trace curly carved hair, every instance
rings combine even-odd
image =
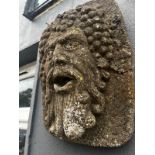
[[[44,64],[46,60],[48,52],[47,53],[48,47],[47,43],[49,38],[52,33],[58,32],[65,32],[68,28],[73,27],[80,28],[84,33],[86,35],[90,50],[94,57],[96,61],[97,66],[99,69],[102,77],[104,81],[108,80],[110,76],[108,70],[111,69],[119,73],[125,72],[128,68],[130,61],[129,57],[131,56],[131,51],[130,44],[127,39],[123,39],[127,37],[124,25],[123,18],[119,15],[121,15],[120,11],[116,8],[111,8],[101,5],[98,0],[98,5],[92,6],[92,1],[89,7],[89,2],[84,5],[81,5],[72,10],[67,11],[62,14],[60,14],[56,17],[55,21],[50,24],[44,31],[40,40],[39,46],[39,50],[41,67],[40,76],[44,84],[45,79],[44,70]],[[114,14],[111,12],[114,11]]]

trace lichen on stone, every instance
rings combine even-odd
[[[44,31],[40,40],[39,46],[40,62],[40,76],[42,87],[43,115],[44,123],[50,133],[62,139],[73,142],[98,147],[117,147],[126,143],[131,137],[134,130],[134,99],[133,74],[131,66],[131,59],[132,53],[131,46],[129,42],[121,13],[116,3],[112,0],[93,0],[57,16],[54,22],[51,23]]]

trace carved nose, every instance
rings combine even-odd
[[[68,82],[72,81],[74,79],[70,76],[68,76],[63,74],[59,74],[55,76],[54,79],[54,85],[58,86],[56,87],[61,87],[65,86]],[[65,66],[67,62],[66,61],[66,57],[63,55],[57,54],[56,56],[55,54],[54,61],[55,66],[58,66],[59,69],[59,66]]]
[[[61,66],[66,65],[67,61],[66,62],[66,57],[62,55],[57,55],[56,57],[55,55],[54,61],[55,65],[60,65]]]
[[[72,75],[71,74],[69,70],[68,72],[67,65],[71,64],[70,63],[69,60],[65,54],[63,50],[62,48],[61,50],[61,45],[57,44],[57,45],[54,51],[53,56],[53,60],[55,68],[54,70],[53,77],[54,90],[57,92],[63,91],[67,91],[73,88],[73,84],[75,80],[75,77]]]
[[[69,61],[68,55],[67,57],[65,53],[65,52],[61,44],[57,43],[53,52],[53,60],[56,66],[57,65],[62,65],[60,66],[65,65],[70,62]]]

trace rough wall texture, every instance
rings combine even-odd
[[[124,24],[124,21],[118,7],[113,0],[94,0],[58,16],[55,21],[46,28],[41,38],[39,49],[41,66],[40,75],[42,83],[43,97],[43,115],[44,123],[49,132],[58,137],[72,142],[94,146],[107,147],[117,147],[127,142],[131,137],[134,130],[134,94],[133,77],[131,59],[132,52]]]

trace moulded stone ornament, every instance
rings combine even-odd
[[[42,94],[43,116],[45,126],[51,134],[59,138],[72,142],[98,147],[117,147],[126,143],[131,137],[134,131],[134,97],[133,74],[131,61],[132,53],[131,46],[129,42],[121,13],[116,3],[112,0],[95,0],[79,6],[75,9],[58,16],[54,22],[46,28],[42,35],[39,46],[40,58],[40,76],[42,88]],[[94,22],[90,25],[88,21]]]

